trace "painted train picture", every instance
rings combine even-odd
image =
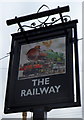
[[[63,74],[66,73],[66,38],[64,37],[59,37],[61,38],[57,38],[43,41],[34,43],[26,44],[21,46],[20,60],[19,67],[18,76],[18,80],[26,79],[31,78],[46,76],[59,74]]]

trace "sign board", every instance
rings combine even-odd
[[[5,104],[5,108],[4,112],[7,113],[20,112],[27,111],[31,111],[36,107],[42,107],[47,111],[54,108],[71,107],[80,105],[80,101],[79,80],[79,75],[78,62],[77,41],[76,26],[77,20],[67,22],[63,24],[59,24],[36,29],[27,31],[24,32],[26,37],[29,41],[26,41],[22,33],[18,33],[12,34],[12,38],[11,53],[9,66],[8,79],[6,95]]]

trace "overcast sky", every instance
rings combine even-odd
[[[4,57],[8,53],[10,52],[11,40],[11,34],[17,32],[18,27],[17,25],[7,26],[6,24],[6,20],[13,18],[16,16],[18,17],[31,14],[34,13],[36,13],[40,6],[42,6],[44,4],[48,5],[50,9],[53,9],[59,6],[61,7],[64,6],[69,5],[70,7],[70,12],[65,14],[67,14],[70,15],[72,20],[77,19],[78,19],[78,25],[77,23],[78,31],[78,39],[82,38],[82,0],[73,0],[69,2],[66,2],[69,0],[63,1],[65,0],[53,0],[53,2],[50,0],[43,1],[39,0],[39,2],[36,2],[36,0],[33,0],[33,2],[26,0],[24,0],[24,2],[20,0],[17,0],[20,2],[7,2],[7,0],[3,0],[3,2],[0,2],[0,35],[0,58]],[[8,67],[9,61],[9,57],[2,60],[0,60],[0,84],[1,82],[0,87],[0,117],[21,117],[21,113],[13,114],[9,115],[5,115],[3,114],[4,104],[5,91],[6,87],[7,77]],[[48,113],[48,117],[57,117],[57,118],[61,117],[64,118],[62,117],[80,118],[82,117],[82,108],[80,107],[78,108],[62,109],[52,110],[52,111]],[[80,72],[80,80],[81,82],[82,66],[82,41],[79,41],[79,54]],[[31,115],[31,113],[28,113],[29,118]],[[27,25],[29,23],[23,23]],[[58,2],[59,1],[61,2]]]

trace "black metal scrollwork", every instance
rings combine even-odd
[[[56,16],[53,17],[49,15],[45,17],[47,17],[47,18],[43,20],[45,21],[41,21],[38,17],[37,20],[39,22],[33,22],[29,25],[22,25],[22,27],[33,28],[34,29],[42,27],[44,27],[56,24],[58,21],[59,23],[61,19],[60,15],[59,18],[54,17]],[[63,17],[62,15],[63,22],[66,22],[71,21],[71,17],[68,15],[64,15]],[[45,7],[49,10],[51,9],[46,5],[44,4],[38,9],[37,13],[39,13],[42,8]],[[19,27],[18,32],[20,29]],[[60,8],[59,6],[58,8]],[[49,19],[49,23],[48,21]],[[50,19],[50,17],[51,17],[51,18]],[[38,23],[39,23],[39,24],[38,25]]]

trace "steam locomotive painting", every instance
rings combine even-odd
[[[26,44],[21,46],[20,61],[19,65],[18,78],[19,80],[24,79],[33,78],[38,77],[51,75],[58,74],[64,74],[66,71],[66,50],[65,45],[66,47],[65,43],[66,45],[65,37],[62,37],[58,38],[50,40],[43,41],[34,43]]]

